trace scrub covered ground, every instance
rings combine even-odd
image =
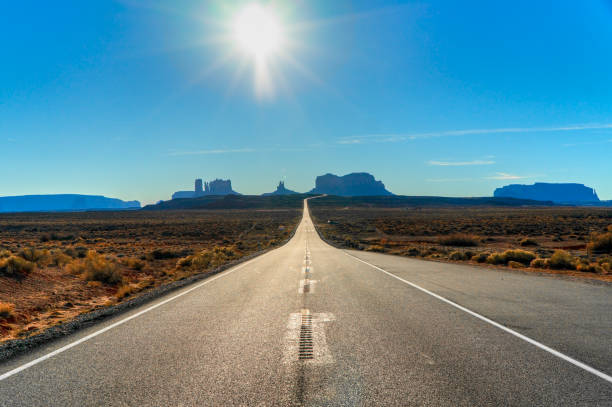
[[[208,271],[256,252],[279,245],[291,236],[301,217],[301,209],[250,210],[198,210],[4,214],[0,215],[0,340],[23,338],[68,320],[80,314],[117,303],[152,288]]]

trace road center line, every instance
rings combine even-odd
[[[230,274],[243,268],[254,261],[259,259],[271,252],[268,252],[264,254],[239,265],[233,268],[194,286],[178,294],[160,302],[132,315],[114,323],[82,338],[51,352],[0,375],[0,381],[4,380],[42,362],[68,350],[97,336],[123,324],[163,305],[187,294],[205,285]]]
[[[524,335],[486,317],[445,298],[418,285],[404,279],[383,269],[344,251],[347,256],[351,257],[396,279],[435,298],[448,304],[479,319],[529,343],[590,373],[601,378],[612,384],[612,376],[598,370],[584,363],[577,360]]]

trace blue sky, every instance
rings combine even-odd
[[[291,190],[306,191],[314,186],[314,177],[326,173],[371,172],[394,193],[412,195],[489,196],[496,187],[510,183],[579,182],[594,187],[602,200],[612,198],[612,1],[446,1],[424,2],[376,1],[325,1],[261,2],[274,10],[282,23],[286,47],[269,60],[270,91],[263,97],[254,90],[252,61],[228,39],[235,16],[250,2],[162,1],[69,1],[43,2],[26,0],[3,5],[0,22],[0,157],[2,164],[0,195],[47,193],[89,193],[150,202],[168,198],[173,191],[192,188],[193,178],[231,178],[235,190],[252,195],[273,190],[281,178]]]

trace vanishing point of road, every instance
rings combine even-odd
[[[284,246],[197,283],[0,364],[0,406],[69,406],[110,405],[199,406],[265,405],[400,406],[421,405],[442,406],[547,406],[612,405],[612,286],[547,276],[432,262],[373,253],[339,250],[324,243],[315,231],[305,202],[304,216],[293,238]]]

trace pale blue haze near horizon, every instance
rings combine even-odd
[[[244,54],[225,58],[236,46],[226,40],[229,24],[245,2],[175,1],[30,1],[4,2],[0,16],[0,157],[2,161],[0,196],[51,193],[97,194],[148,203],[169,198],[173,191],[193,188],[193,179],[231,178],[235,190],[249,195],[273,191],[281,178],[293,191],[311,190],[316,176],[326,173],[370,172],[397,195],[491,196],[495,188],[509,183],[578,182],[595,188],[601,199],[612,199],[612,2],[603,0],[571,1],[422,1],[317,1],[273,2],[284,27],[287,45],[283,53],[269,60],[271,91],[260,98],[253,89],[253,66]]]

